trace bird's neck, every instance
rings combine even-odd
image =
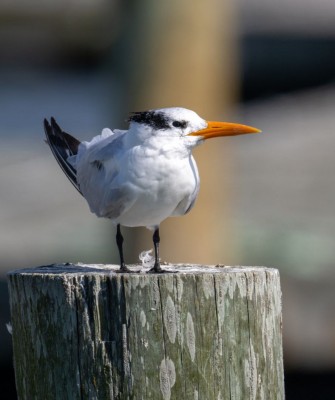
[[[129,129],[129,135],[125,135],[124,138],[126,141],[126,147],[130,148],[133,147],[140,147],[161,155],[165,154],[168,158],[177,156],[182,157],[189,157],[194,147],[195,147],[203,142],[202,137],[190,136],[185,136],[183,137],[167,135],[166,136],[155,133],[145,129],[140,131]]]

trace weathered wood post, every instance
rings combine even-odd
[[[117,266],[77,265],[63,264],[9,272],[10,303],[17,391],[19,399],[72,399],[193,399],[237,399],[284,399],[282,344],[281,293],[278,270],[256,267],[211,267],[187,265],[165,266],[176,273],[154,274],[137,273],[131,274],[116,274]]]

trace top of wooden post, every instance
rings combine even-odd
[[[8,275],[21,274],[34,274],[38,275],[51,274],[72,274],[76,275],[109,274],[119,274],[119,265],[112,264],[108,264],[60,263],[55,264],[21,269],[8,272]],[[220,265],[184,264],[167,264],[162,264],[162,268],[166,270],[170,273],[182,274],[225,273],[247,273],[268,272],[279,272],[274,268],[256,266],[230,266]],[[128,266],[133,273],[129,275],[138,274],[143,275],[147,273],[150,268],[146,268],[139,264],[138,264]],[[123,274],[128,275],[128,273],[124,273]]]

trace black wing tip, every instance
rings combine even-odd
[[[47,118],[44,118],[43,123],[45,128],[46,127],[50,127],[50,124]]]
[[[50,122],[51,120],[51,125],[52,129],[58,133],[62,133],[63,132],[62,130],[56,121],[54,117],[51,117]]]
[[[51,116],[50,121],[46,118],[44,118],[44,127],[46,131],[48,131],[49,134],[54,134],[54,131],[57,130],[61,131],[60,127],[58,125],[54,117],[52,117]]]
[[[51,125],[50,125],[48,120],[45,117],[44,122],[44,131],[47,138],[49,138],[50,135],[52,135],[52,130]]]
[[[46,116],[43,121],[45,122],[43,123],[48,123],[48,124],[52,123],[56,123],[56,121],[54,117],[52,115],[50,118],[50,123],[49,120]]]
[[[62,130],[60,127],[53,116],[50,117],[50,123],[49,120],[46,118],[44,118],[44,126],[45,132],[49,135],[56,135],[64,132]]]
[[[44,123],[45,124],[54,125],[54,124],[58,125],[54,117],[52,116],[50,117],[50,121],[49,123],[49,119],[45,117],[43,121]]]

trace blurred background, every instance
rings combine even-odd
[[[2,0],[0,6],[0,285],[0,370],[6,399],[16,399],[10,338],[4,324],[10,321],[6,275],[9,270],[58,262],[118,263],[114,241],[114,229],[109,221],[99,220],[90,213],[85,202],[66,179],[44,142],[42,123],[44,117],[54,116],[66,131],[81,139],[89,139],[106,127],[126,128],[128,112],[167,106],[181,106],[193,109],[206,119],[234,121],[255,126],[263,130],[263,134],[214,140],[195,150],[202,181],[200,196],[194,210],[184,218],[168,220],[161,225],[162,261],[274,266],[280,270],[283,294],[286,399],[333,399],[335,371],[335,192],[335,127],[335,3],[331,0],[284,0],[277,2],[254,0],[194,2],[190,0],[163,2],[151,0],[136,1],[78,0],[39,1]],[[129,263],[137,262],[139,252],[151,247],[151,232],[140,229],[126,229],[126,256]]]

